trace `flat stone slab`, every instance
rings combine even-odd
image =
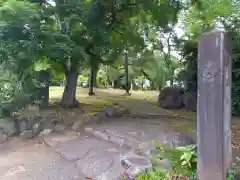
[[[9,141],[5,143],[0,145],[0,179],[3,180],[86,180],[79,170],[76,166],[75,162],[68,162],[62,158],[51,149],[47,147],[43,144],[37,144],[34,140],[24,141],[20,140],[15,140]]]
[[[76,161],[76,160],[84,158],[90,154],[88,153],[96,153],[102,150],[113,149],[113,148],[117,148],[119,147],[114,144],[112,144],[108,142],[95,138],[87,137],[81,137],[63,142],[58,143],[54,148],[56,151],[58,153],[64,158],[69,161]]]
[[[104,180],[102,179],[111,180],[122,180],[124,176],[125,180],[132,180],[136,175],[138,173],[141,171],[151,170],[152,166],[150,160],[142,156],[138,156],[133,152],[126,152],[120,151],[116,149],[107,149],[107,150],[95,152],[94,151],[90,152],[87,156],[77,161],[77,166],[85,176],[94,180]]]
[[[77,166],[88,178],[92,178],[94,180],[101,180],[105,179],[110,180],[117,180],[124,171],[125,170],[122,166],[120,162],[121,156],[121,154],[118,150],[114,151],[104,150],[106,151],[101,151],[97,153],[90,153],[85,157],[77,161]]]
[[[51,147],[55,147],[57,145],[62,142],[65,142],[70,140],[77,139],[81,134],[76,132],[70,131],[71,132],[67,132],[64,134],[54,134],[46,136],[43,139],[45,144],[46,144]]]
[[[91,133],[95,136],[104,140],[117,144],[122,147],[125,147],[133,149],[138,149],[140,143],[141,144],[147,141],[155,140],[161,143],[164,143],[165,141],[164,137],[165,133],[169,132],[170,130],[164,127],[158,126],[160,125],[150,124],[150,125],[138,122],[131,119],[127,122],[125,121],[127,120],[120,120],[123,118],[120,118],[119,121],[111,121],[107,123],[103,123],[96,126],[92,127],[91,126],[85,127],[85,131]]]

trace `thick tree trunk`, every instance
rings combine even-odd
[[[76,99],[76,91],[78,75],[77,69],[75,67],[71,67],[69,71],[66,75],[66,82],[64,92],[61,101],[61,106],[65,108],[74,108],[78,107],[79,103]]]
[[[89,85],[89,96],[91,96],[95,95],[94,90],[93,92],[94,84],[94,72],[93,68],[90,68],[90,72]]]
[[[124,65],[125,73],[125,92],[126,90],[125,95],[130,95],[129,90],[130,89],[129,86],[129,79],[128,64],[128,55],[126,51],[125,54],[125,61]]]
[[[90,63],[90,72],[89,87],[89,94],[90,96],[95,95],[94,91],[94,87],[97,87],[97,74],[99,67],[99,62],[95,60],[93,56]]]
[[[156,87],[154,82],[152,81],[150,81],[150,89],[152,90],[156,90]]]

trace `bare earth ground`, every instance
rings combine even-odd
[[[41,140],[22,141],[17,138],[0,145],[0,179],[5,180],[62,180],[83,180],[86,176],[80,173],[81,165],[85,159],[85,154],[87,154],[87,148],[82,148],[87,146],[82,142],[85,142],[84,135],[79,134],[81,137],[76,139],[71,136],[76,136],[71,134],[68,140],[68,135],[65,135],[60,138],[63,143],[56,145],[51,145],[52,141],[51,139],[50,148],[44,144]],[[124,91],[120,90],[106,89],[96,89],[96,96],[88,97],[88,89],[77,89],[77,98],[82,105],[79,109],[65,110],[59,107],[54,101],[58,101],[62,94],[62,88],[56,87],[51,87],[50,96],[52,101],[49,110],[66,124],[71,124],[82,117],[84,113],[91,114],[102,110],[104,106],[112,105],[125,107],[130,109],[132,113],[145,114],[153,114],[168,115],[177,114],[189,118],[178,118],[177,116],[173,118],[160,118],[156,120],[146,119],[135,119],[134,122],[129,123],[129,129],[126,131],[138,131],[130,127],[135,127],[134,123],[139,121],[140,124],[147,124],[157,131],[165,129],[166,125],[170,129],[188,133],[196,137],[196,114],[182,110],[172,111],[168,111],[156,106],[156,103],[158,92],[136,92],[138,91],[132,92],[132,96],[124,96]],[[233,150],[234,158],[240,155],[239,143],[240,137],[240,120],[234,117],[232,123],[233,145]],[[89,145],[88,149],[99,148],[102,143],[106,149],[106,147],[112,148],[116,146],[105,142],[100,143],[96,140],[95,147]],[[126,130],[125,125],[121,124],[110,123],[107,126],[110,130],[123,127],[124,134]],[[95,139],[90,137],[86,142],[95,141]],[[106,129],[106,126],[99,126],[101,132],[101,128]],[[139,125],[139,132],[147,126],[143,128]],[[112,168],[114,173],[117,168]]]

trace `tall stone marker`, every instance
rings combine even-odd
[[[231,85],[232,79],[231,75],[232,71],[231,66],[231,46],[230,39],[225,32],[219,30],[216,30],[203,34],[200,40],[198,51],[198,87],[197,120],[198,163],[198,180],[226,180],[227,171],[231,164],[232,155],[231,134]]]

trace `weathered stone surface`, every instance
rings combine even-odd
[[[61,143],[75,139],[77,139],[78,138],[80,134],[79,134],[75,132],[69,131],[71,132],[67,132],[64,134],[53,134],[50,136],[43,137],[45,138],[43,139],[45,143],[46,144],[51,147],[55,148],[57,144],[58,145],[60,143]]]
[[[8,137],[7,134],[6,134],[2,131],[0,129],[0,144],[4,142],[7,138]]]
[[[20,130],[21,132],[28,129],[28,125],[27,120],[20,120],[19,127],[20,125]]]
[[[103,149],[116,148],[116,145],[108,143],[109,142],[102,141],[98,139],[94,138],[85,137],[82,137],[75,139],[59,143],[60,144],[57,144],[55,148],[58,153],[63,157],[68,160],[77,160],[81,158],[84,158],[89,152],[89,150],[94,150],[99,151],[99,149]],[[70,147],[72,148],[69,148]]]
[[[49,135],[54,131],[51,129],[45,129],[41,132],[40,132],[39,136],[45,136]]]
[[[79,121],[75,121],[72,127],[73,130],[75,131],[79,131],[84,129],[83,124],[84,124],[83,120],[77,120]]]
[[[43,129],[42,124],[39,122],[38,122],[34,124],[32,128],[32,130],[34,134],[34,136],[37,136]]]
[[[129,179],[134,179],[138,173],[139,173],[143,171],[148,171],[152,169],[152,165],[151,161],[147,158],[142,156],[134,155],[136,156],[130,156],[124,157],[121,159],[121,163],[124,168],[126,169],[124,173],[125,176]]]
[[[1,161],[0,170],[0,179],[3,180],[86,180],[83,174],[80,173],[79,169],[77,169],[75,162],[68,162],[62,158],[51,149],[47,147],[43,144],[39,144],[36,146],[35,140],[28,140],[30,141],[23,140],[23,141],[15,137],[14,140],[7,141],[0,145],[0,163]]]
[[[98,112],[98,114],[97,112],[95,116],[97,116],[99,120],[99,122],[104,122],[102,121],[106,120],[107,116],[105,112]]]
[[[126,108],[122,108],[121,111],[122,114],[129,114],[130,112],[130,110]]]
[[[6,119],[0,120],[0,128],[4,130],[2,131],[6,134],[8,135],[6,136],[11,136],[17,134],[18,132],[18,130],[16,126],[16,122],[12,119],[8,118],[10,119]]]
[[[184,104],[185,108],[191,111],[196,111],[197,105],[197,93],[195,92],[185,92],[184,95]]]
[[[58,124],[54,127],[53,131],[56,133],[64,133],[66,129],[66,127],[62,124]]]
[[[158,105],[163,108],[170,109],[175,109],[182,108],[184,104],[183,99],[184,101],[184,90],[179,88],[165,87],[160,93],[158,99]]]
[[[121,154],[118,150],[114,149],[104,149],[106,150],[95,151],[89,152],[88,156],[85,157],[77,161],[77,166],[88,178],[97,179],[117,180],[119,176],[123,173],[125,169],[122,167],[120,162]]]
[[[167,146],[168,147],[169,147],[173,148],[187,145],[196,144],[196,143],[193,138],[188,135],[184,133],[170,132],[171,133],[166,133],[164,136],[164,142],[163,144]]]
[[[109,117],[116,117],[117,113],[117,109],[114,107],[105,107],[104,110],[105,114]]]
[[[144,141],[146,142],[142,142],[138,145],[138,149],[137,150],[139,153],[140,154],[147,157],[152,157],[158,154],[158,152],[156,148],[156,145],[154,141]]]
[[[20,137],[22,137],[24,139],[29,139],[33,138],[36,134],[31,130],[25,130],[21,132]]]

